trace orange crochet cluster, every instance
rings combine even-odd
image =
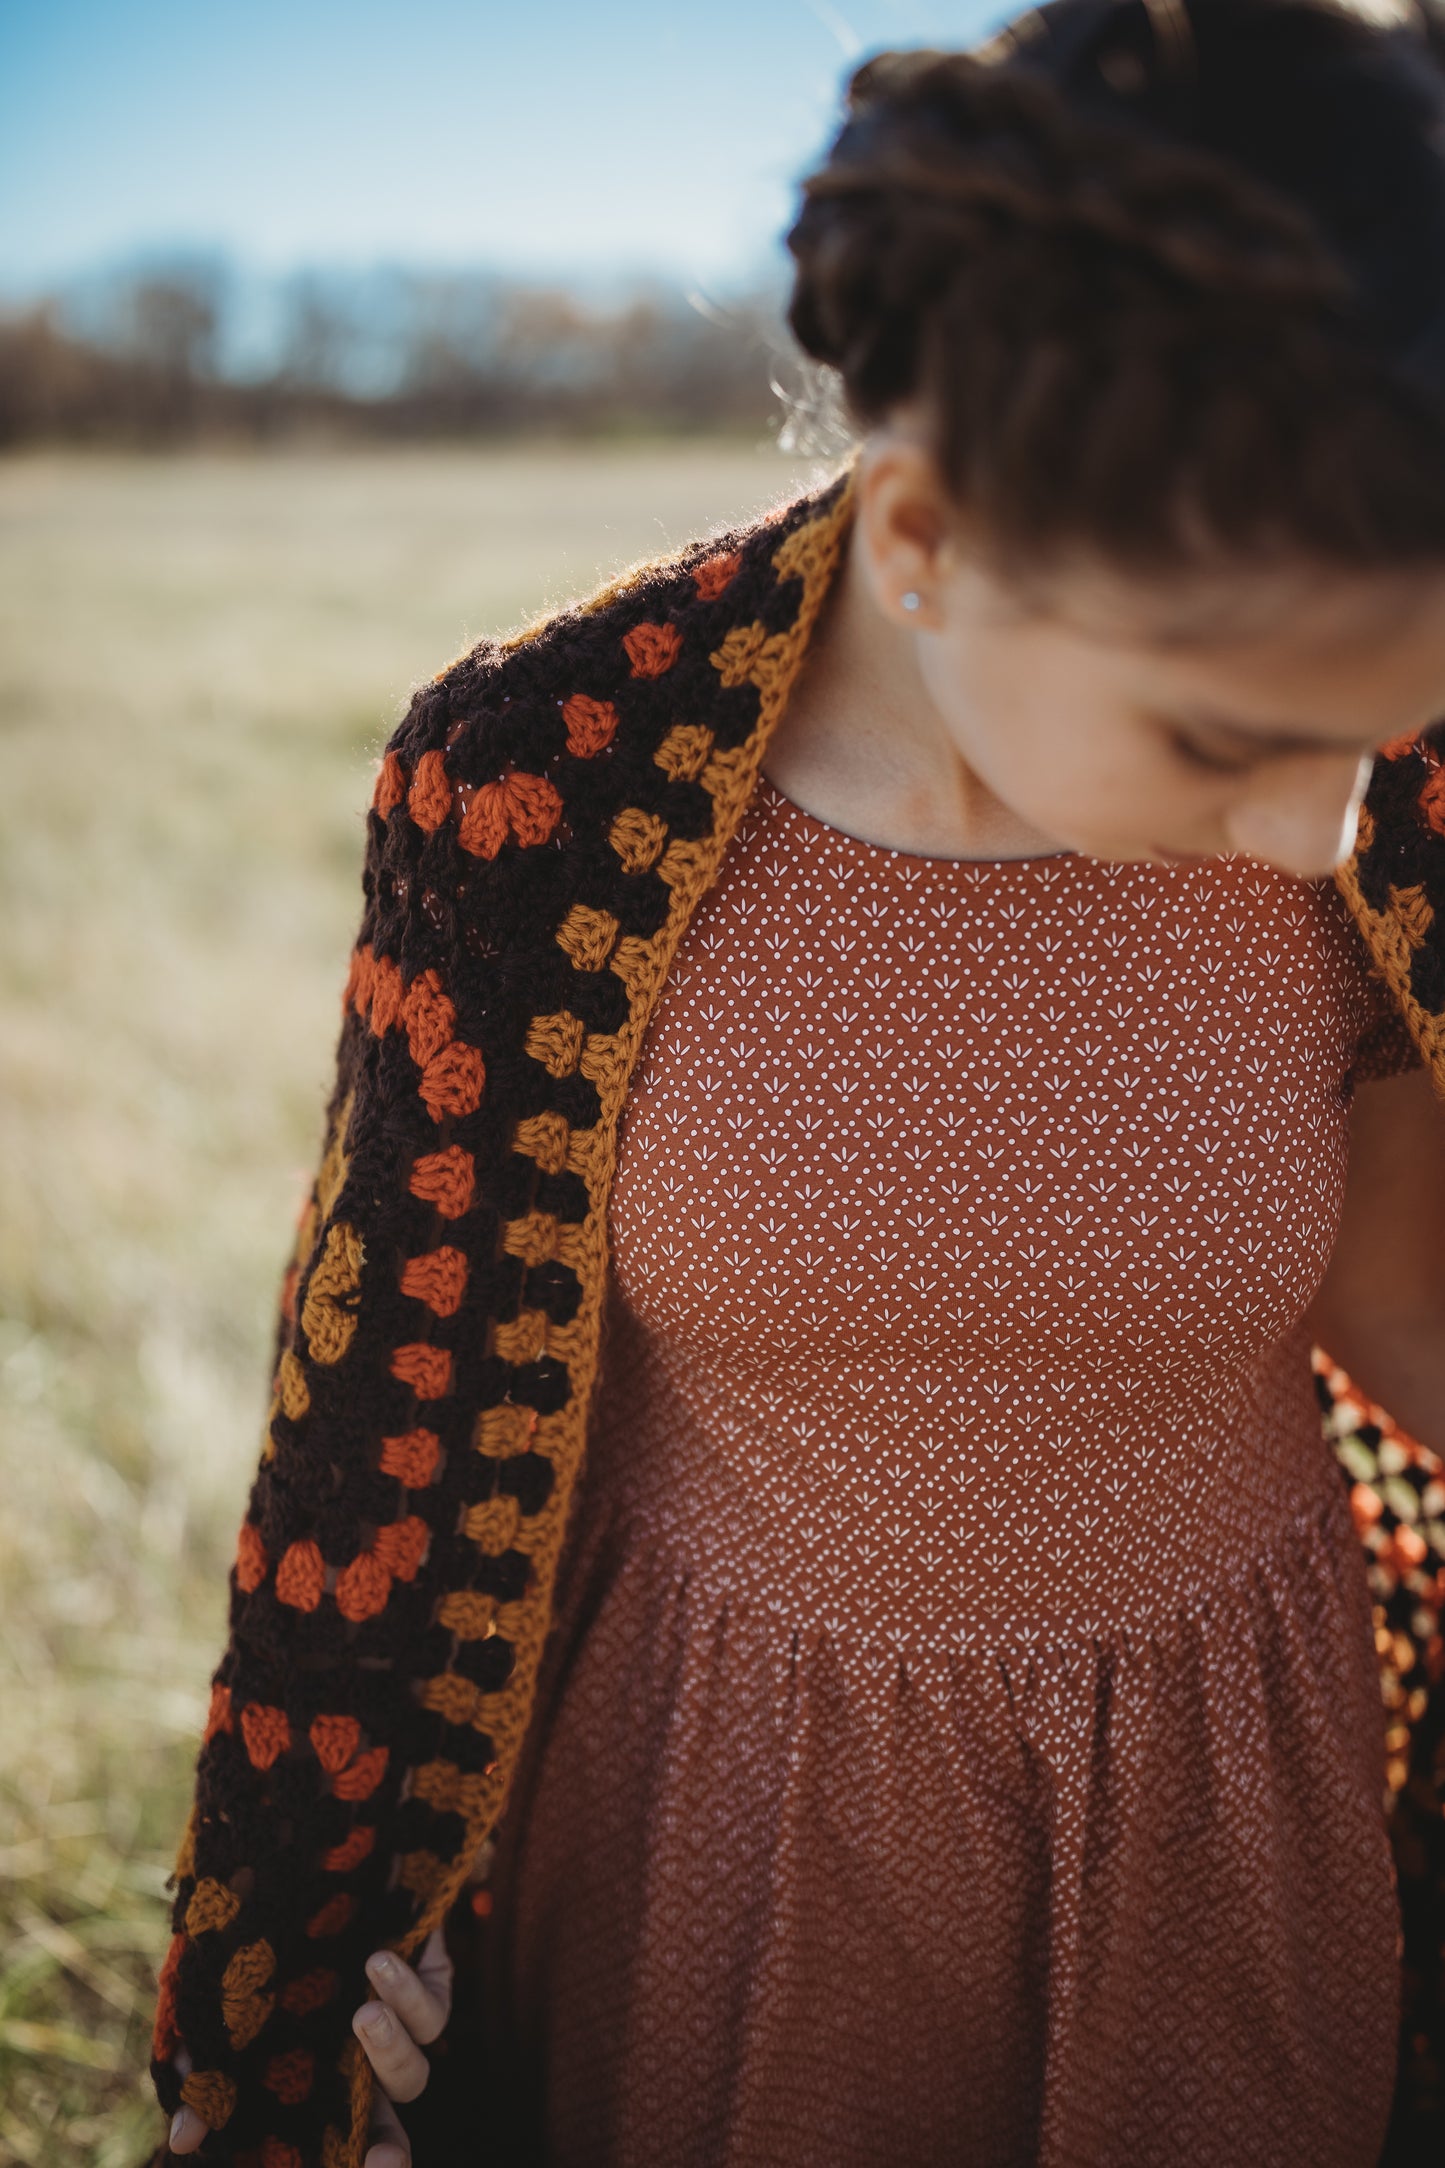
[[[395,1028],[404,1029],[411,1055],[420,1073],[417,1089],[433,1120],[470,1113],[480,1104],[485,1081],[485,1068],[480,1051],[455,1037],[456,1013],[435,969],[428,968],[407,984],[397,964],[384,957],[376,958],[368,944],[354,950],[345,993],[346,1001],[378,1037]]]

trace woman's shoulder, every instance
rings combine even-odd
[[[662,685],[671,707],[697,715],[715,708],[718,696],[754,681],[768,644],[795,628],[811,568],[807,560],[811,528],[834,526],[850,478],[846,470],[809,491],[781,500],[750,521],[700,535],[669,554],[635,564],[590,595],[547,613],[506,636],[483,639],[445,665],[416,690],[386,749],[404,764],[431,750],[453,752],[462,764],[483,747],[490,760],[591,758],[611,748],[617,720],[625,708],[652,707]]]

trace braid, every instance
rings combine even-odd
[[[1319,552],[1356,563],[1445,554],[1445,399],[1389,377],[1383,361],[1386,318],[1403,305],[1381,293],[1373,249],[1363,277],[1334,197],[1323,208],[1259,170],[1280,161],[1277,146],[1246,158],[1242,123],[1215,99],[1210,126],[1238,150],[1161,133],[1157,110],[1106,90],[1120,55],[1106,50],[1085,93],[1037,64],[1012,66],[998,38],[976,53],[886,53],[864,64],[850,82],[848,117],[828,162],[808,179],[789,244],[798,265],[790,321],[805,350],[840,373],[850,408],[866,424],[913,400],[930,415],[947,479],[981,517],[1001,556],[1023,562],[1056,544],[1092,540],[1132,563],[1185,557],[1180,520],[1186,499],[1221,546],[1296,536]],[[1378,66],[1367,101],[1371,126],[1439,125],[1445,94],[1436,48],[1417,38],[1393,106],[1379,113]],[[1250,0],[1254,23],[1288,14],[1295,33],[1307,17],[1375,64],[1383,34],[1337,0]],[[1445,287],[1445,160],[1433,144],[1439,232],[1423,220],[1435,261],[1390,268],[1412,311]],[[1141,0],[1057,0],[1026,22],[1072,14],[1128,24]],[[1363,164],[1344,189],[1359,218],[1393,213],[1379,172]],[[1238,17],[1242,0],[1193,0],[1193,19]],[[1239,105],[1248,106],[1248,52],[1219,55],[1215,64],[1232,57]]]
[[[857,198],[875,205],[900,239],[911,222],[932,215],[931,241],[954,258],[983,237],[989,213],[1025,228],[1100,239],[1202,289],[1262,296],[1282,302],[1348,299],[1354,290],[1345,266],[1324,246],[1316,223],[1296,205],[1259,187],[1218,159],[1183,145],[1162,145],[1077,115],[1044,80],[1003,75],[962,55],[911,53],[879,56],[852,79],[852,104],[860,115],[883,96],[893,109],[879,156],[853,156],[814,175],[803,186],[807,205]],[[904,136],[897,123],[941,106],[954,125],[931,158]]]

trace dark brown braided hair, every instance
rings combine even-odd
[[[846,119],[787,239],[797,267],[789,322],[807,353],[838,370],[850,412],[866,428],[908,404],[925,415],[946,480],[998,565],[1019,580],[1079,549],[1149,574],[1286,554],[1345,568],[1391,569],[1445,558],[1445,0],[1050,0],[967,52],[883,52],[851,77]]]

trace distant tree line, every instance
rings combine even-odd
[[[227,439],[258,442],[318,434],[401,439],[527,433],[757,429],[779,419],[779,388],[806,393],[811,375],[785,333],[781,295],[764,291],[717,304],[656,284],[605,300],[487,274],[299,274],[262,295],[265,337],[238,338],[233,280],[205,265],[112,276],[99,291],[0,311],[0,444],[52,441],[158,446]]]

